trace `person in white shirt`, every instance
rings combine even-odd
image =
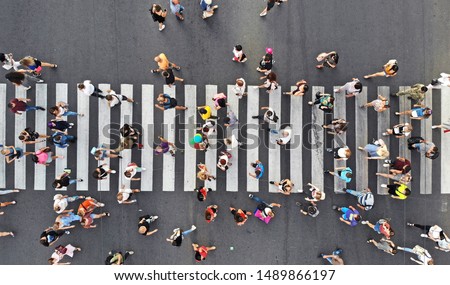
[[[228,152],[224,152],[222,151],[218,159],[217,167],[223,171],[227,171],[232,164],[230,161],[232,157],[232,155]]]
[[[437,79],[433,79],[431,83],[426,87],[429,89],[439,89],[443,86],[447,86],[450,87],[450,74],[446,73],[440,73],[440,75],[441,77]]]
[[[117,93],[113,90],[106,90],[107,94],[105,97],[105,98],[107,101],[108,106],[111,108],[117,105],[121,105],[123,100],[127,102],[132,103],[135,101],[132,99],[120,94],[115,94]]]
[[[246,81],[242,78],[238,78],[237,80],[236,78],[236,83],[233,89],[233,90],[238,98],[241,99],[242,99],[243,96],[247,96],[247,92],[245,91],[246,87]]]
[[[210,120],[208,119],[199,130],[201,130],[203,135],[206,135],[204,136],[208,137],[213,134],[216,130],[216,122],[214,120]]]
[[[140,178],[134,178],[134,176],[138,173],[136,172],[141,172],[146,170],[145,168],[139,167],[136,163],[132,162],[128,164],[128,165],[125,169],[124,173],[125,179],[129,180],[136,181],[140,180]]]
[[[431,239],[429,240],[435,241],[437,245],[435,248],[443,251],[448,252],[450,251],[450,240],[449,238],[440,226],[436,225],[431,226],[427,225],[422,225],[410,223],[407,223],[407,226],[414,227],[421,229],[423,232],[420,237]]]
[[[69,197],[68,195],[56,194],[53,199],[54,200],[54,204],[53,206],[56,213],[60,214],[64,212],[67,207],[69,202],[71,202],[75,201],[79,199],[85,199],[85,196],[73,196]]]
[[[271,130],[269,127],[268,132],[269,130],[271,134],[278,135],[278,139],[277,137],[274,142],[278,144],[279,145],[284,145],[288,144],[292,137],[292,128],[289,126],[287,126],[279,130]]]
[[[119,204],[130,204],[135,203],[138,201],[135,199],[131,199],[133,194],[133,193],[137,193],[141,191],[139,189],[135,189],[125,188],[125,185],[121,185],[121,187],[116,197]]]
[[[2,63],[2,67],[7,70],[9,70],[12,68],[17,71],[19,69],[18,67],[20,66],[20,62],[14,60],[13,58],[13,54],[11,53],[0,53],[0,62]]]
[[[233,50],[233,53],[234,57],[232,59],[233,61],[243,63],[247,61],[247,57],[243,51],[243,49],[241,45],[236,45]]]
[[[343,86],[337,89],[334,89],[334,92],[337,93],[341,93],[344,91],[347,98],[348,98],[359,95],[362,90],[363,87],[360,81],[356,78],[352,78],[352,82],[348,82]]]
[[[97,97],[101,99],[105,99],[105,96],[101,94],[103,91],[97,88],[92,84],[90,80],[86,80],[82,83],[78,84],[78,89],[84,94],[88,96],[90,96]]]
[[[410,259],[418,264],[423,265],[434,265],[434,261],[430,254],[427,250],[422,247],[418,245],[417,245],[413,248],[402,247],[398,246],[396,250],[401,250],[415,254],[416,254],[418,259],[415,259],[411,257]]]
[[[233,134],[230,138],[226,138],[224,141],[225,145],[227,145],[227,151],[229,151],[234,148],[240,146],[242,146],[242,143],[238,141],[235,135]]]

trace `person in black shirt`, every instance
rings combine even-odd
[[[175,82],[176,81],[184,82],[184,79],[174,76],[172,69],[169,68],[161,73],[162,75],[165,79],[166,84],[167,84],[170,89]]]
[[[152,230],[154,231],[149,231],[150,227],[150,224],[158,219],[158,216],[154,216],[147,215],[139,217],[138,230],[139,234],[146,236],[149,236],[157,232],[158,230],[159,229]]]
[[[99,180],[103,180],[107,178],[108,174],[113,173],[113,174],[117,172],[116,171],[109,168],[107,164],[103,164],[99,166],[98,166],[93,173],[93,177]]]
[[[54,132],[55,132],[59,131],[64,132],[68,129],[73,127],[74,125],[74,123],[70,123],[66,121],[62,120],[53,119],[48,123],[48,127]]]
[[[81,182],[84,180],[82,179],[71,179],[68,172],[65,171],[65,172],[57,177],[56,178],[53,183],[52,186],[56,189],[60,189],[64,187],[66,187],[77,182]]]
[[[48,247],[53,244],[65,233],[70,233],[63,230],[59,230],[55,231],[51,228],[48,228],[41,234],[40,239],[40,243],[45,246]]]

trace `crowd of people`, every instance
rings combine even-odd
[[[356,151],[366,152],[368,160],[383,160],[386,173],[371,173],[372,177],[381,176],[389,179],[391,183],[382,185],[394,199],[406,200],[411,193],[410,183],[412,179],[411,171],[414,167],[409,160],[403,157],[390,158],[388,147],[381,137],[390,136],[407,141],[409,150],[416,150],[429,159],[436,159],[439,155],[439,148],[433,143],[413,134],[417,129],[407,122],[395,125],[379,134],[379,138],[358,147]],[[343,189],[336,190],[349,196],[347,204],[332,207],[340,215],[338,220],[352,227],[363,224],[382,236],[380,240],[370,237],[366,242],[393,256],[400,250],[412,253],[418,258],[412,260],[420,264],[429,265],[434,262],[429,251],[419,245],[407,247],[394,244],[395,233],[387,217],[374,217],[369,213],[374,205],[375,196],[370,189]],[[74,110],[65,102],[59,102],[48,110],[53,118],[47,123],[52,135],[43,135],[28,127],[18,134],[23,145],[4,145],[1,151],[8,164],[30,156],[34,163],[47,166],[57,159],[66,159],[53,153],[51,146],[45,146],[36,151],[27,151],[27,145],[46,142],[60,148],[68,148],[78,140],[70,131],[76,122],[70,122],[70,118],[83,117],[82,113]],[[77,222],[85,229],[95,229],[95,220],[110,217],[110,212],[94,213],[97,208],[104,208],[104,204],[91,197],[56,194],[54,198],[54,210],[57,215],[54,225],[44,230],[40,237],[40,243],[47,247],[52,246],[73,227],[72,223]],[[209,141],[220,123],[227,128],[239,128],[239,120],[233,110],[235,106],[227,102],[227,97],[236,96],[240,101],[249,97],[247,84],[244,78],[237,78],[232,94],[218,93],[213,98],[213,109],[208,105],[197,107],[198,115],[202,121],[194,137],[187,144],[200,151],[207,151],[210,146]],[[123,159],[120,152],[126,149],[139,149],[143,147],[141,143],[142,130],[132,125],[126,124],[120,128],[121,140],[116,148],[94,147],[91,152],[99,164],[91,173],[95,179],[102,180],[111,175],[122,175],[125,180],[136,181],[141,178],[134,176],[143,171],[152,171],[129,161],[123,173],[118,173],[102,161],[106,158]],[[360,108],[373,107],[377,113],[390,109],[390,101],[404,95],[415,103],[413,109],[394,113],[398,116],[408,116],[415,121],[431,118],[432,109],[423,103],[428,90],[442,86],[450,86],[450,75],[443,73],[439,79],[432,80],[427,86],[419,83],[406,90],[391,94],[391,99],[375,93],[376,98]],[[8,81],[27,90],[33,87],[31,82],[42,83],[43,67],[58,68],[57,64],[45,62],[29,55],[16,62],[11,53],[0,53],[3,68],[9,71],[5,76]],[[319,92],[311,95],[310,106],[331,114],[335,106],[335,96],[344,96],[350,100],[362,92],[364,83],[355,77],[331,94]],[[279,118],[275,109],[266,105],[252,118],[262,123],[262,128],[270,134],[273,143],[282,146],[288,144],[294,134],[291,126],[276,127]],[[248,197],[257,204],[255,211],[232,207],[228,207],[237,226],[243,226],[251,215],[268,224],[275,216],[275,207],[281,208],[281,204],[268,202],[251,193]],[[279,87],[278,78],[274,70],[274,50],[268,47],[257,65],[256,71],[262,74],[261,79],[265,82],[253,88],[264,89],[271,97]],[[300,208],[299,214],[314,218],[318,216],[321,202],[328,196],[337,194],[331,193],[325,194],[324,190],[308,182],[309,191],[299,190],[305,196],[295,204]],[[111,90],[101,90],[94,86],[91,81],[87,80],[77,85],[81,94],[103,100],[111,108],[129,103],[133,104],[135,100]],[[153,58],[158,67],[150,71],[155,74],[160,74],[169,87],[184,80],[174,74],[182,68],[162,53]],[[439,225],[423,225],[408,223],[407,225],[421,230],[421,236],[436,242],[436,250],[450,252],[450,240]],[[234,167],[230,150],[246,146],[233,135],[228,137],[218,138],[224,141],[225,149],[219,152],[217,168],[225,172]],[[217,179],[212,170],[215,166],[199,163],[197,176],[200,187],[194,190],[199,201],[204,202],[212,189],[205,187],[204,182]],[[46,111],[42,106],[34,106],[30,98],[12,98],[7,106],[17,115],[30,111]],[[320,52],[317,58],[317,70],[334,69],[340,64],[338,51]],[[52,264],[70,264],[70,262],[59,262],[66,256],[73,257],[81,248],[68,244],[57,246],[48,262]],[[366,80],[377,77],[394,77],[400,69],[397,60],[391,58],[378,72],[362,76]],[[344,135],[349,125],[347,118],[336,118],[323,125],[323,129],[330,135]],[[189,107],[179,105],[176,99],[162,93],[156,99],[155,108],[164,111],[172,108],[183,111]],[[155,234],[159,229],[150,230],[151,226],[159,217],[155,215],[144,215],[138,219],[138,234],[149,236]],[[71,170],[66,168],[63,173],[57,176],[52,184],[55,189],[72,186],[86,178],[70,178]],[[154,155],[177,155],[177,147],[161,135],[159,144],[155,144]],[[118,204],[132,204],[136,202],[135,195],[141,190],[132,189],[122,185],[117,194]],[[348,166],[324,171],[324,173],[335,176],[347,184],[353,180],[355,171]],[[159,31],[164,31],[167,9],[158,4],[153,4],[150,9],[153,20],[159,24]],[[288,196],[294,193],[294,182],[288,176],[279,181],[270,181],[280,194]],[[354,152],[347,145],[340,145],[326,150],[337,160],[348,160]],[[253,180],[265,176],[264,163],[256,156],[250,164],[248,174]],[[197,228],[193,224],[189,230],[175,229],[167,241],[174,246],[181,246],[183,239]],[[127,257],[135,253],[131,249],[123,253],[119,251],[110,251],[104,264],[123,264]],[[308,96],[309,84],[304,78],[295,83],[295,90],[282,92],[285,96]],[[219,7],[210,0],[199,0],[203,20],[213,16]],[[203,261],[216,246],[203,246],[192,242],[195,261]],[[241,64],[248,64],[248,58],[242,45],[235,45],[232,50],[232,61]],[[168,0],[168,7],[178,20],[184,21],[183,8],[179,0]],[[338,248],[329,255],[318,255],[332,264],[344,264],[342,257],[343,249]],[[204,217],[207,224],[217,219],[219,206],[212,204],[205,207]],[[259,16],[265,17],[275,4],[279,5],[288,0],[269,0]],[[432,127],[450,132],[450,121]],[[227,116],[221,119],[214,113],[222,108],[228,108]],[[0,202],[0,207],[15,205],[16,201]],[[11,194],[20,190],[0,190],[0,195]],[[14,232],[0,232],[0,236],[14,236]],[[78,204],[78,210],[74,212],[75,207],[68,206],[74,202]]]

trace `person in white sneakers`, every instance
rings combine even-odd
[[[232,59],[233,61],[243,63],[247,61],[247,57],[243,51],[243,49],[241,45],[236,45],[233,50],[234,57]]]
[[[9,202],[0,202],[0,208],[9,206],[10,205],[15,205],[16,203],[16,201],[13,201]],[[0,215],[3,215],[4,214],[3,210],[1,213],[0,211]]]
[[[354,78],[353,77],[351,82],[348,82],[343,86],[337,89],[334,89],[334,92],[337,93],[341,93],[344,91],[347,98],[353,97],[359,95],[362,90],[363,86],[359,80],[360,79]]]
[[[15,237],[14,233],[12,232],[0,232],[0,237],[4,237],[8,236]]]
[[[127,98],[129,97],[119,94],[115,94],[117,93],[113,90],[106,90],[107,94],[105,97],[105,98],[107,101],[108,106],[111,108],[117,105],[121,106],[123,100],[127,102],[132,103],[135,101],[131,98]]]
[[[409,223],[407,223],[407,226],[411,227],[415,227],[421,229],[423,233],[420,236],[424,238],[427,238],[435,242],[436,242],[437,247],[436,245],[435,248],[445,252],[449,252],[450,250],[450,239],[440,226],[436,225],[431,226],[429,225],[424,225]]]
[[[141,179],[139,178],[134,178],[135,175],[139,172],[145,171],[146,169],[142,167],[139,167],[136,163],[132,162],[130,163],[129,163],[125,169],[124,173],[125,179],[133,181],[138,181]]]
[[[0,61],[4,69],[9,70],[12,68],[16,71],[20,68],[17,68],[20,66],[20,62],[13,59],[13,54],[11,53],[0,53]]]
[[[121,187],[116,197],[119,204],[132,204],[137,202],[137,200],[135,199],[131,199],[133,194],[133,193],[137,193],[141,191],[139,189],[135,189],[125,188],[125,185],[121,185]]]
[[[182,242],[182,241],[189,233],[193,232],[196,228],[196,226],[194,225],[192,225],[190,230],[184,231],[179,228],[177,228],[173,230],[173,234],[168,238],[166,240],[174,246],[181,246]]]
[[[310,188],[309,190],[311,193],[311,197],[305,197],[305,200],[311,202],[317,202],[322,201],[324,200],[326,196],[324,192],[322,191],[316,186],[311,183],[306,184],[311,187]],[[303,192],[303,190],[298,191],[301,192]]]
[[[221,151],[218,160],[217,167],[221,170],[225,172],[226,171],[230,168],[232,164],[230,161],[232,157],[232,155],[228,152]]]
[[[105,96],[102,94],[100,94],[104,92],[103,91],[97,88],[92,84],[90,80],[86,80],[82,83],[78,84],[78,89],[84,94],[88,96],[91,96],[96,97],[101,99],[105,99]]]
[[[93,177],[99,180],[102,180],[107,179],[108,174],[112,173],[112,174],[116,173],[116,171],[109,168],[110,167],[106,164],[102,164],[95,169],[93,173]]]
[[[159,229],[155,229],[151,231],[150,230],[150,224],[152,223],[158,219],[158,216],[155,215],[155,216],[146,215],[144,216],[139,217],[138,230],[139,234],[146,236],[149,236],[157,232],[158,230]]]
[[[68,195],[56,194],[53,199],[54,201],[53,210],[58,214],[64,213],[70,211],[66,211],[66,209],[68,205],[68,203],[73,202],[80,199],[85,199],[85,196],[79,196],[75,195],[70,197]]]

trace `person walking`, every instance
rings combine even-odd
[[[209,251],[216,250],[216,247],[214,246],[208,246],[210,247],[204,246],[199,246],[198,244],[194,243],[193,242],[192,246],[195,253],[194,257],[195,257],[196,262],[200,262],[206,259],[207,256]]]
[[[247,96],[246,87],[246,82],[243,78],[239,78],[237,79],[236,80],[235,85],[233,89],[233,92],[234,90],[236,96],[240,99],[244,98],[243,97],[243,96]]]
[[[206,121],[210,119],[220,119],[219,117],[212,115],[212,111],[210,106],[206,105],[205,106],[201,106],[197,107],[198,112],[203,120]]]
[[[100,207],[101,208],[105,206],[105,204],[103,203],[98,202],[97,200],[91,197],[86,197],[84,201],[80,204],[77,211],[77,215],[83,218],[92,214],[95,209]]]
[[[273,49],[271,48],[266,48],[266,53],[262,58],[259,63],[259,65],[256,69],[257,71],[266,74],[264,75],[268,75],[271,71],[273,66],[274,61],[273,60]]]
[[[129,97],[120,94],[116,94],[116,92],[115,91],[110,89],[110,90],[105,91],[107,92],[107,95],[105,97],[106,100],[109,108],[111,108],[117,105],[121,106],[123,100],[127,102],[132,103],[136,102],[131,98],[127,98]]]
[[[19,137],[18,137],[20,141],[25,144],[35,144],[41,142],[45,142],[46,140],[44,139],[50,138],[50,136],[44,135],[40,135],[39,133],[28,127],[22,131],[20,132]],[[36,140],[40,138],[43,140]]]
[[[421,120],[428,119],[432,114],[432,109],[423,105],[415,105],[414,104],[413,109],[401,112],[395,112],[395,115],[399,116],[402,115],[408,115],[413,120]]]
[[[206,200],[208,193],[212,191],[212,189],[204,186],[193,189],[195,190],[193,191],[197,193],[197,199],[201,202]]]
[[[56,231],[57,230],[68,230],[76,227],[74,226],[76,225],[71,225],[72,222],[77,221],[81,221],[81,217],[73,213],[73,208],[69,210],[65,211],[59,215],[56,218],[52,228]]]
[[[58,230],[56,231],[51,228],[47,228],[40,236],[40,242],[43,246],[48,247],[54,244],[59,238],[65,234],[70,234],[70,232],[62,230]]]
[[[223,121],[225,127],[230,128],[231,128],[239,124],[239,121],[235,114],[232,110],[229,110],[227,113],[227,117],[224,118]]]
[[[271,71],[270,73],[269,73],[265,76],[260,77],[260,80],[264,80],[265,78],[265,82],[261,85],[259,86],[255,86],[255,88],[265,88],[267,93],[270,94],[275,90],[278,89],[279,83],[278,85],[277,78],[277,77],[275,73]]]
[[[436,225],[431,226],[427,225],[423,225],[411,223],[406,223],[406,225],[410,227],[414,227],[418,228],[422,230],[422,234],[420,236],[424,238],[427,238],[435,242],[437,246],[434,247],[437,249],[446,252],[450,252],[450,239],[440,226]]]
[[[163,137],[162,136],[158,136],[158,137],[160,140],[161,141],[159,145],[156,146],[154,150],[154,154],[157,155],[161,154],[170,153],[172,157],[176,157],[175,156],[177,149],[176,145],[174,143],[170,142]]]
[[[368,144],[364,147],[359,146],[358,149],[362,151],[366,151],[369,155],[365,158],[367,159],[378,160],[384,160],[388,158],[390,154],[385,143],[382,139],[379,139],[370,144]]]
[[[161,53],[155,57],[154,60],[157,63],[158,67],[157,69],[152,69],[151,72],[154,73],[159,73],[163,71],[165,71],[169,69],[174,69],[178,71],[182,68],[173,62],[170,62],[167,57],[164,53]]]
[[[37,164],[41,164],[47,166],[49,166],[51,162],[59,158],[59,159],[63,159],[65,157],[63,156],[53,155],[50,147],[43,147],[37,151],[32,153],[32,161],[36,163]]]
[[[223,93],[219,93],[215,95],[214,95],[212,99],[214,102],[214,106],[216,110],[220,110],[222,108],[229,106],[229,105],[226,101],[227,96]]]
[[[133,255],[134,253],[134,251],[130,250],[129,251],[125,251],[125,254],[119,251],[119,252],[113,250],[108,253],[109,254],[105,261],[105,265],[123,265],[129,256]]]
[[[413,137],[408,140],[408,147],[410,150],[414,150],[414,149],[418,152],[425,155],[425,157],[429,158],[430,159],[436,159],[439,155],[439,150],[433,142],[427,141],[420,137]]]
[[[240,209],[237,209],[233,207],[230,207],[229,209],[234,218],[234,220],[238,226],[243,226],[248,219],[248,216],[250,216],[253,214],[249,211],[244,210]]]
[[[397,138],[403,138],[411,135],[411,133],[413,130],[413,128],[411,124],[407,123],[402,123],[400,124],[395,125],[390,129],[386,129],[386,132],[383,132],[382,135],[385,136],[393,135]]]
[[[80,199],[84,199],[86,198],[85,196],[77,195],[71,196],[59,194],[55,194],[53,199],[54,201],[53,208],[56,213],[59,214],[67,212],[69,212],[69,210],[67,211],[65,210],[70,202],[73,202]]]
[[[416,247],[412,248],[402,247],[398,246],[396,249],[415,254],[417,256],[417,260],[411,257],[410,259],[420,265],[434,265],[434,261],[428,250],[427,250],[419,245],[414,246]]]
[[[363,210],[368,211],[372,209],[374,205],[374,196],[371,191],[370,188],[366,188],[360,191],[345,188],[341,190],[345,192],[346,193],[352,195],[356,197],[358,202],[357,207],[358,207]]]
[[[9,164],[23,157],[25,157],[28,155],[32,154],[32,152],[23,152],[25,151],[21,148],[13,146],[3,146],[3,148],[0,152],[2,154],[5,156],[5,162]]]
[[[69,110],[69,104],[68,104],[65,102],[59,101],[61,102],[57,102],[56,106],[51,107],[49,110],[49,112],[50,114],[55,116],[55,119],[62,119],[63,116],[67,116],[65,117],[72,116],[79,116],[81,117],[85,115],[83,114],[72,111]]]
[[[70,262],[60,263],[60,262],[66,255],[72,258],[74,254],[75,251],[81,252],[81,248],[72,246],[73,245],[69,244],[65,246],[60,245],[56,247],[54,252],[48,260],[49,264],[52,265],[69,265],[72,263]]]
[[[383,77],[383,76],[387,77],[391,77],[396,76],[399,68],[398,65],[397,60],[393,59],[390,59],[383,67],[383,71],[374,73],[372,74],[365,75],[364,78],[367,79],[375,77]]]
[[[172,70],[170,68],[166,70],[161,72],[161,74],[165,79],[165,84],[168,85],[169,88],[172,88],[172,85],[176,84],[175,83],[175,81],[179,81],[183,83],[184,81],[184,79],[180,78],[175,76]]]
[[[84,180],[82,179],[71,179],[70,176],[70,171],[66,169],[61,175],[57,176],[52,184],[52,188],[53,187],[56,189],[61,189],[70,185],[75,184],[78,182],[82,182]]]
[[[166,241],[172,244],[172,246],[181,246],[183,240],[189,233],[193,232],[196,228],[195,224],[194,226],[193,224],[190,229],[186,231],[181,230],[183,229],[177,228],[173,230],[173,234],[168,238],[167,237]]]
[[[333,176],[335,176],[337,177],[346,183],[350,183],[352,179],[352,169],[349,167],[337,167],[339,168],[335,168],[334,171],[326,170],[324,171],[325,175],[327,173]]]
[[[389,239],[395,235],[395,233],[388,221],[387,219],[382,219],[384,218],[377,220],[376,224],[372,224],[369,220],[361,221],[361,225],[362,224],[369,226],[372,229],[379,234],[381,234],[387,239]]]
[[[378,95],[378,98],[370,102],[360,106],[362,108],[373,107],[375,111],[380,113],[390,108],[389,102],[387,98],[381,95]]]
[[[411,163],[408,159],[401,157],[395,157],[397,158],[393,161],[389,160],[385,160],[385,162],[382,166],[390,168],[389,171],[392,174],[405,174],[410,172],[411,170]]]
[[[205,19],[206,19],[213,16],[216,9],[218,9],[218,5],[212,5],[212,0],[200,0],[200,6],[203,12],[202,14],[202,18]]]
[[[263,17],[267,15],[268,11],[269,11],[273,8],[275,4],[279,5],[283,2],[287,2],[289,0],[267,0],[267,5],[264,10],[260,13],[260,16]]]
[[[379,242],[378,242],[371,238],[370,237],[367,241],[367,243],[372,244],[380,250],[381,250],[391,255],[394,255],[398,252],[397,247],[391,240],[383,238],[381,238]]]
[[[233,49],[234,58],[233,56],[232,61],[236,62],[245,63],[247,61],[247,57],[245,53],[244,54],[243,49],[241,45],[236,45]]]
[[[447,121],[440,123],[442,124],[437,125],[433,125],[432,128],[433,129],[443,129],[444,134],[445,133],[449,133],[450,131],[450,118],[448,119],[447,120]]]
[[[256,179],[260,179],[263,176],[264,172],[264,166],[261,161],[257,160],[253,163],[250,163],[250,165],[253,169],[254,167],[254,173],[249,172],[249,176],[250,176]]]
[[[244,144],[241,142],[239,142],[234,134],[232,134],[232,136],[224,139],[224,143],[227,147],[227,152],[228,152],[237,147],[240,147]]]
[[[344,265],[344,261],[341,257],[340,255],[342,254],[343,250],[338,248],[329,255],[326,255],[322,253],[319,254],[319,257],[325,259],[332,265]]]
[[[347,146],[343,146],[341,147],[331,148],[327,148],[326,151],[329,152],[333,152],[333,155],[336,160],[341,160],[345,161],[349,159],[352,153],[349,147]]]
[[[7,202],[0,202],[0,208],[6,207],[10,205],[15,205],[17,203],[14,199],[13,201]],[[2,215],[5,213],[2,211],[1,210],[0,215]]]
[[[161,93],[157,98],[157,104],[155,104],[155,107],[163,111],[173,108],[174,108],[177,110],[187,110],[188,108],[184,106],[179,106],[177,105],[177,101],[176,99],[171,97],[167,94],[165,94]]]
[[[40,83],[44,82],[44,80],[25,74],[26,70],[20,69],[20,70],[12,72],[7,73],[5,76],[6,79],[12,83],[17,87],[21,86],[27,90],[31,89],[32,87],[30,84],[30,80],[35,82]]]
[[[13,58],[13,54],[11,53],[0,53],[0,61],[2,65],[2,66],[5,70],[9,70],[12,68],[16,71],[18,71],[20,64],[20,62],[14,60]]]
[[[176,17],[179,20],[183,21],[184,19],[183,13],[184,9],[184,7],[180,4],[180,0],[169,0],[169,3],[171,11]]]
[[[98,148],[94,147],[91,149],[91,154],[93,154],[95,159],[98,161],[103,161],[107,158],[117,158],[122,159],[122,156],[118,155],[120,154],[114,151],[114,150],[103,147],[103,145],[99,147]]]
[[[40,110],[45,112],[45,108],[44,108],[40,106],[31,106],[26,103],[31,101],[31,99],[23,98],[14,98],[9,101],[8,106],[12,112],[18,115],[22,115],[24,112]]]
[[[334,108],[334,100],[335,100],[333,96],[329,94],[323,93],[322,94],[319,90],[315,95],[315,101],[310,101],[309,100],[308,105],[312,106],[315,105],[319,105],[319,109],[325,112],[332,112]]]
[[[210,181],[213,180],[211,179],[216,180],[216,177],[209,172],[205,164],[201,163],[200,162],[197,166],[199,170],[199,171],[197,174],[197,178],[202,181],[206,181],[206,180]]]
[[[310,197],[305,197],[305,200],[309,202],[317,202],[325,200],[326,196],[326,194],[316,186],[311,183],[306,184],[311,187],[310,188],[309,190],[310,192]],[[303,190],[299,190],[300,193],[303,193]]]
[[[54,145],[59,148],[67,148],[70,144],[68,143],[75,143],[77,139],[75,136],[69,135],[67,134],[67,130],[64,132],[56,132],[53,134],[52,134],[51,138]]]
[[[304,96],[304,95],[309,89],[309,85],[308,87],[307,81],[302,79],[296,83],[296,89],[292,91],[287,92],[283,92],[283,94],[287,95],[298,96]]]
[[[339,56],[337,52],[336,51],[332,51],[330,52],[324,52],[319,54],[316,58],[316,60],[320,63],[315,67],[318,69],[323,69],[323,67],[326,67],[334,69],[337,65],[339,60]]]
[[[139,217],[138,230],[139,234],[146,236],[148,236],[152,235],[158,231],[158,229],[153,229],[155,230],[150,231],[150,224],[156,221],[159,217],[155,215],[155,216],[146,215],[144,216]]]
[[[383,188],[389,189],[388,190],[388,192],[391,196],[391,198],[402,200],[405,200],[411,194],[411,190],[409,189],[407,185],[398,182],[394,182],[394,184],[386,185],[388,184],[383,184],[379,185]]]
[[[410,183],[412,181],[412,177],[411,173],[402,174],[398,174],[382,173],[378,173],[377,171],[376,175],[379,176],[387,178],[392,180],[397,181],[401,183],[406,185]]]
[[[334,90],[335,93],[340,93],[344,92],[346,97],[348,98],[353,97],[358,95],[362,92],[363,86],[361,82],[356,78],[352,78],[352,82],[348,82],[343,86]]]
[[[137,193],[142,192],[138,189],[134,189],[126,188],[125,185],[122,184],[120,188],[119,189],[118,193],[116,196],[116,198],[119,204],[132,204],[137,202],[137,200],[136,199],[132,199],[134,193]]]
[[[344,119],[332,119],[328,125],[322,125],[323,128],[332,131],[327,131],[328,134],[337,135],[341,135],[345,133],[348,127],[349,122],[348,122]]]
[[[258,119],[265,122],[265,123],[269,124],[278,122],[279,118],[273,108],[267,106],[265,107],[261,107],[260,109],[265,111],[263,115],[260,115],[252,116],[253,119]],[[266,129],[268,129],[268,126],[266,126]]]
[[[256,217],[268,224],[271,219],[275,216],[275,212],[273,211],[274,207],[276,207],[280,208],[282,204],[274,203],[268,203],[263,200],[259,197],[255,195],[251,194],[249,194],[249,198],[258,203],[257,207],[254,213],[255,217]]]
[[[333,205],[332,209],[343,213],[339,220],[344,223],[352,227],[356,226],[361,220],[362,218],[358,210],[352,206],[346,207],[339,207],[335,205]]]
[[[41,76],[42,68],[43,67],[48,67],[55,68],[59,67],[56,64],[44,62],[37,59],[31,56],[26,56],[20,60],[20,64],[25,67],[32,73],[37,77]]]
[[[74,123],[70,123],[61,119],[53,119],[47,124],[51,131],[55,132],[59,131],[64,132],[68,129],[71,129],[74,125]]]
[[[100,99],[105,99],[105,96],[101,93],[103,93],[103,91],[93,85],[90,80],[86,80],[82,83],[78,84],[78,90],[82,92],[84,94],[88,96],[96,97]]]
[[[218,206],[216,205],[210,205],[206,208],[205,213],[205,219],[207,223],[213,222],[217,216],[218,208]]]
[[[134,178],[135,175],[139,172],[145,171],[146,169],[147,168],[140,167],[135,163],[134,162],[130,162],[125,169],[124,173],[125,179],[132,181],[138,181],[142,178]]]
[[[167,15],[167,11],[166,9],[162,9],[160,5],[156,4],[153,4],[151,8],[149,10],[150,13],[154,22],[158,22],[160,33],[165,27],[164,23]]]
[[[81,218],[80,225],[84,226],[83,227],[83,228],[88,229],[96,228],[98,226],[94,224],[93,225],[95,219],[100,219],[104,217],[109,217],[110,215],[110,213],[108,212],[104,212],[100,214],[96,214],[92,213],[86,214],[82,217]]]
[[[304,205],[300,202],[296,202],[296,204],[299,208],[300,206],[300,213],[304,215],[305,216],[309,216],[313,218],[317,217],[319,214],[320,213],[317,207],[317,204],[311,201],[306,205]]]
[[[293,189],[294,185],[290,179],[284,179],[279,182],[273,181],[269,181],[270,184],[274,185],[278,188],[278,192],[282,194],[287,196],[290,195]]]
[[[225,172],[232,166],[231,160],[232,156],[229,152],[225,151],[221,151],[218,160],[217,167],[221,170]]]
[[[112,173],[114,174],[117,172],[114,170],[110,169],[108,165],[106,164],[107,163],[99,165],[94,171],[93,174],[92,174],[95,179],[102,180],[107,179],[108,174]]]
[[[391,96],[396,96],[398,97],[403,96],[407,96],[407,98],[415,101],[415,104],[420,104],[424,101],[426,93],[429,89],[423,84],[418,83],[403,91],[400,91],[396,93],[392,93]]]

